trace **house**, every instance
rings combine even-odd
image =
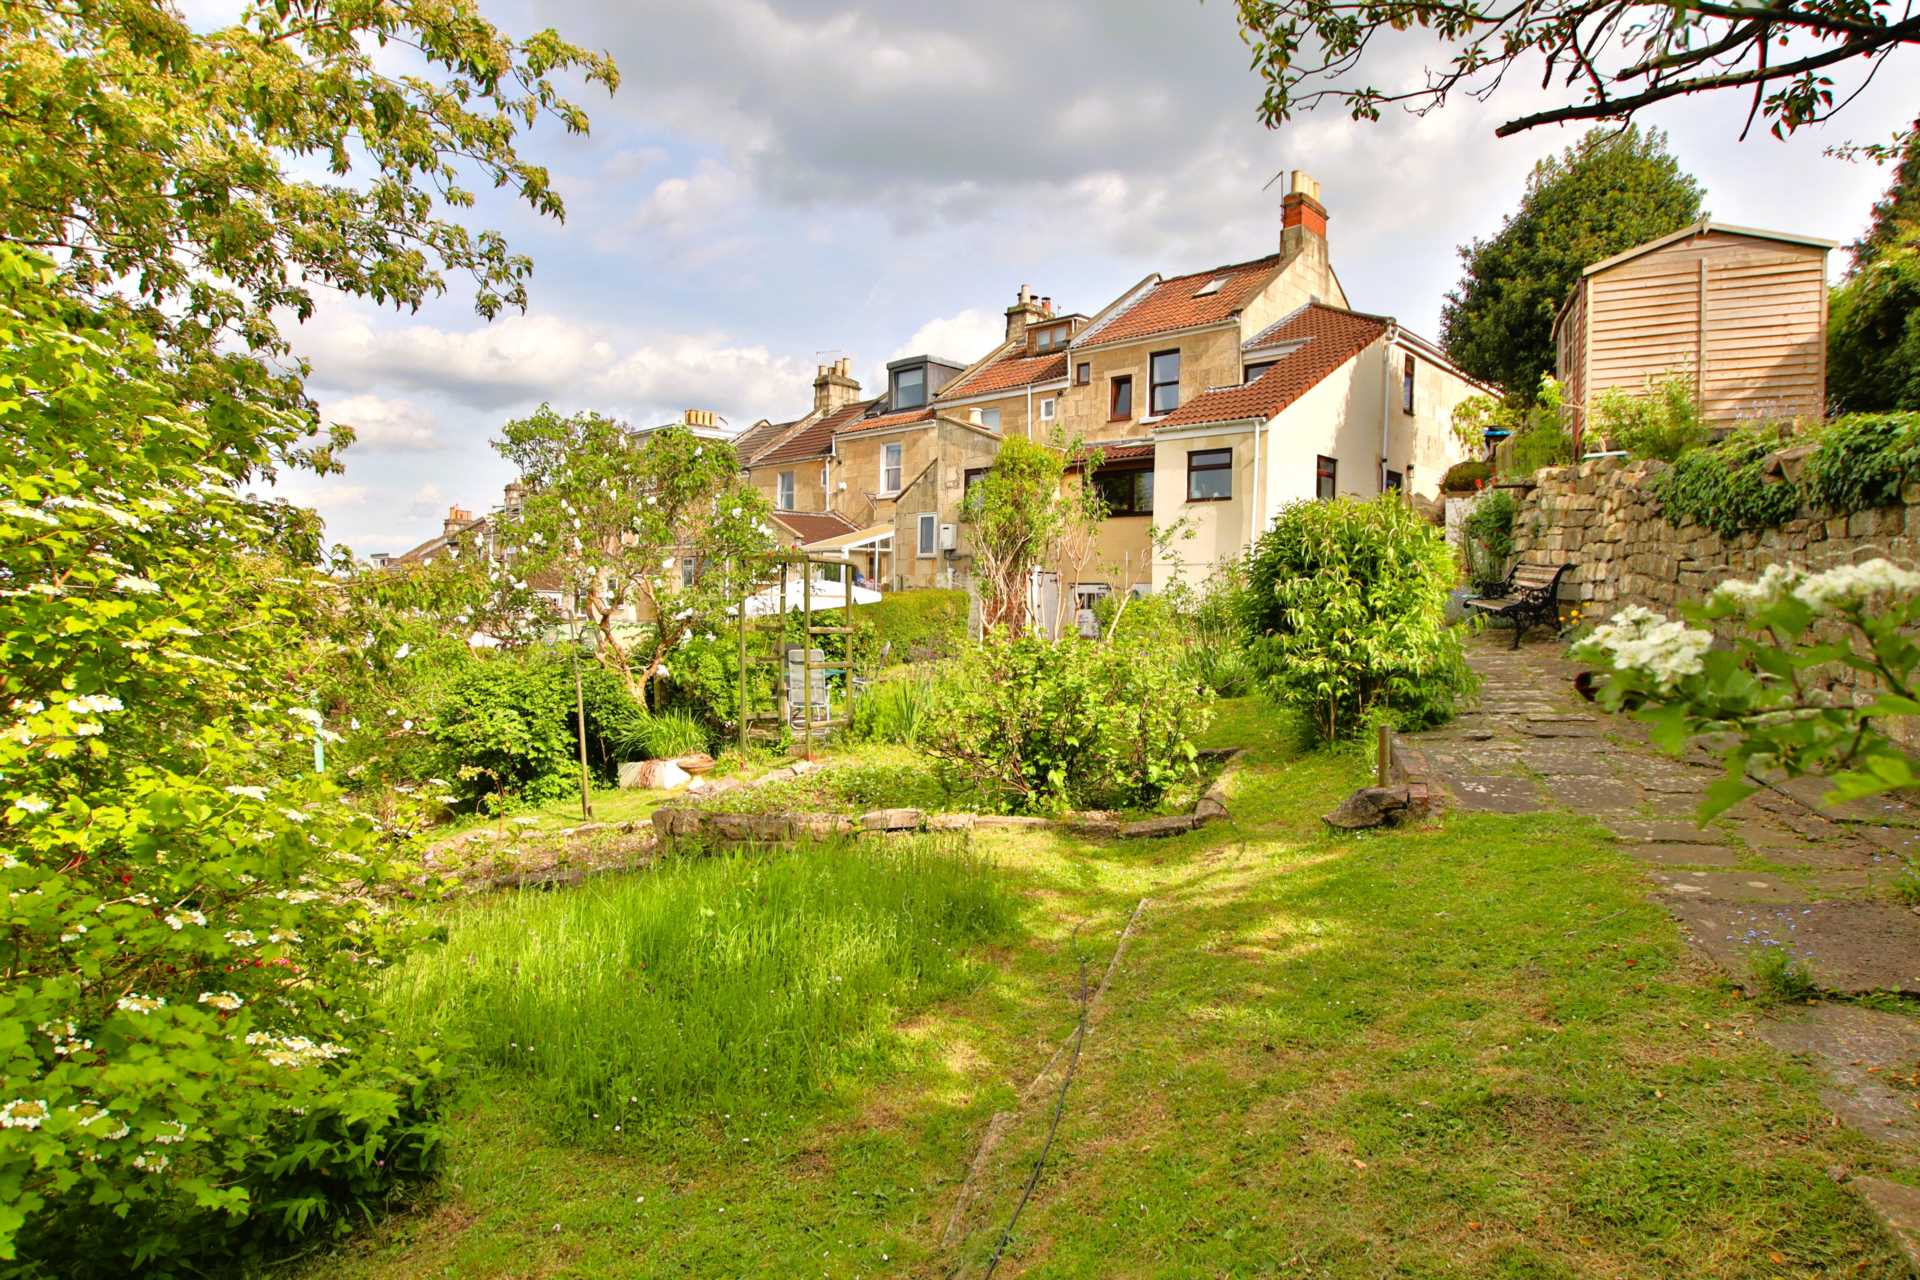
[[[1554,326],[1557,377],[1564,384],[1578,449],[1588,408],[1609,388],[1641,393],[1648,383],[1676,373],[1692,381],[1704,420],[1718,426],[1824,413],[1827,334],[1827,256],[1836,243],[1794,233],[1743,228],[1705,220],[1588,266],[1557,315]]]
[[[1283,201],[1276,253],[1168,277],[1151,273],[1085,322],[1072,322],[1055,380],[1034,383],[1055,401],[1036,417],[1102,456],[1090,480],[1102,489],[1110,513],[1088,562],[1101,576],[1069,586],[1081,604],[1111,590],[1162,589],[1177,577],[1194,581],[1244,552],[1285,503],[1297,498],[1370,497],[1392,490],[1435,494],[1446,467],[1466,456],[1450,432],[1453,406],[1487,390],[1458,371],[1434,345],[1402,328],[1393,318],[1352,311],[1327,249],[1328,216],[1317,181],[1295,170]],[[953,384],[963,392],[978,385],[981,375],[1013,363],[1005,348]],[[1153,529],[1185,526],[1165,550],[1154,548]]]
[[[964,367],[957,361],[919,354],[889,362],[887,395],[863,401],[846,359],[819,368],[815,383],[815,409],[799,426],[753,456],[746,466],[753,484],[772,504],[784,544],[851,560],[866,577],[889,588],[956,585],[965,578],[964,558],[955,536],[966,471],[990,466],[1001,437],[977,418],[961,417],[936,398]]]

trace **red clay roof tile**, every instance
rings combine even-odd
[[[1245,263],[1231,264],[1162,280],[1121,311],[1079,335],[1077,342],[1089,345],[1144,338],[1163,333],[1227,320],[1263,289],[1284,264],[1284,256],[1277,254]],[[1216,278],[1222,282],[1216,290],[1195,296]]]
[[[756,465],[808,460],[827,456],[836,430],[844,423],[856,418],[867,411],[876,401],[869,400],[851,404],[810,424],[785,441],[766,452],[755,461]]]
[[[842,435],[915,425],[922,422],[931,422],[935,411],[927,405],[906,410],[846,422],[836,428],[835,435]]]
[[[1385,319],[1312,302],[1263,333],[1266,345],[1304,339],[1304,345],[1279,359],[1264,375],[1242,386],[1210,390],[1187,402],[1159,421],[1158,428],[1253,419],[1268,421],[1384,334],[1388,323]]]
[[[940,395],[945,400],[1020,388],[1036,383],[1065,378],[1067,372],[1067,357],[1065,351],[1040,355],[1027,355],[1022,348],[1013,348],[1009,352],[942,388]]]

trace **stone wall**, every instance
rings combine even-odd
[[[1667,465],[1649,460],[1600,459],[1566,467],[1542,469],[1520,501],[1515,524],[1515,550],[1525,563],[1575,566],[1561,593],[1562,608],[1580,607],[1583,623],[1598,622],[1624,606],[1635,604],[1672,615],[1682,601],[1699,601],[1727,578],[1753,579],[1769,564],[1788,562],[1813,570],[1884,557],[1906,566],[1920,565],[1920,486],[1909,486],[1903,505],[1831,517],[1804,510],[1782,526],[1724,538],[1690,521],[1676,527],[1668,522],[1652,492],[1652,481]],[[1824,672],[1828,686],[1865,699],[1871,692],[1851,669],[1836,666]],[[1802,447],[1780,451],[1771,461],[1780,475],[1796,477],[1810,450]],[[1894,737],[1920,748],[1920,725],[1897,719],[1887,726]]]
[[[1881,557],[1906,565],[1920,564],[1920,492],[1908,494],[1909,504],[1829,518],[1805,510],[1780,527],[1724,538],[1690,521],[1676,527],[1668,522],[1652,492],[1652,480],[1667,464],[1649,460],[1627,461],[1609,458],[1539,471],[1520,502],[1515,525],[1515,550],[1523,562],[1548,565],[1571,562],[1575,567],[1563,587],[1562,600],[1578,603],[1595,622],[1628,603],[1671,613],[1681,600],[1698,600],[1727,578],[1754,578],[1769,564],[1789,561],[1814,570]],[[1802,448],[1776,454],[1775,462],[1782,475],[1794,475],[1806,454]]]

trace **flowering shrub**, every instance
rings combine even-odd
[[[1699,734],[1729,735],[1725,776],[1708,789],[1701,816],[1710,817],[1752,793],[1766,772],[1827,775],[1835,784],[1829,800],[1857,798],[1918,783],[1913,759],[1887,737],[1881,725],[1887,717],[1920,715],[1914,679],[1920,652],[1910,630],[1920,619],[1920,573],[1878,559],[1812,573],[1793,565],[1770,565],[1757,581],[1726,581],[1690,613],[1696,621],[1726,624],[1734,633],[1730,645],[1715,646],[1710,632],[1641,608],[1624,609],[1575,648],[1575,655],[1608,671],[1599,696],[1611,708],[1636,705],[1660,744],[1675,752]],[[1860,701],[1832,680],[1843,669],[1869,676],[1877,691]]]
[[[1314,737],[1325,740],[1353,736],[1374,709],[1386,710],[1403,727],[1440,722],[1450,716],[1456,698],[1473,687],[1459,631],[1445,624],[1445,604],[1456,573],[1442,533],[1391,496],[1371,501],[1297,502],[1286,507],[1251,555],[1241,618],[1253,666],[1269,698],[1304,713]]]
[[[920,747],[941,762],[943,781],[954,791],[983,791],[989,801],[1012,813],[1151,806],[1170,788],[1197,775],[1195,738],[1211,719],[1213,695],[1180,671],[1180,649],[1153,633],[1101,642],[1069,637],[1056,642],[1032,633],[1015,637],[996,627],[978,644],[970,647],[933,691],[933,707],[919,736]]]
[[[308,432],[305,419],[261,405],[223,403],[217,413],[182,404],[144,331],[59,290],[50,263],[0,248],[0,534],[0,779],[0,876],[8,947],[0,961],[0,1259],[26,1272],[83,1275],[171,1270],[200,1253],[231,1260],[305,1232],[339,1227],[431,1166],[441,1083],[430,1049],[391,1040],[370,1005],[369,979],[416,934],[374,891],[391,875],[373,823],[345,810],[312,772],[276,777],[280,762],[310,757],[323,717],[297,689],[282,638],[303,626],[308,573],[285,558],[299,539],[285,509],[244,497],[240,486]]]

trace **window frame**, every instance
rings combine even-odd
[[[929,401],[928,390],[927,368],[923,363],[900,368],[892,372],[891,401],[890,408],[897,410],[924,406]],[[910,402],[902,398],[902,380],[908,375],[917,375],[918,383],[918,398]]]
[[[778,472],[776,483],[776,506],[778,510],[790,512],[796,510],[797,494],[797,473],[792,470]]]
[[[1404,493],[1406,487],[1404,473],[1395,469],[1385,468],[1384,475],[1383,492],[1394,493]]]
[[[1180,404],[1181,349],[1176,348],[1150,353],[1148,369],[1149,394],[1148,399],[1148,417],[1157,418],[1176,411]],[[1159,361],[1170,357],[1174,365],[1172,379],[1163,381],[1159,375]],[[1171,388],[1172,402],[1162,409],[1159,401],[1159,391],[1163,388]]]
[[[1154,468],[1151,463],[1126,463],[1112,466],[1103,466],[1093,471],[1092,480],[1099,487],[1102,481],[1123,476],[1145,476],[1147,480],[1144,509],[1139,504],[1139,487],[1137,481],[1132,488],[1130,500],[1125,507],[1112,505],[1102,487],[1102,498],[1106,506],[1105,515],[1112,518],[1152,517],[1153,513]]]
[[[1410,352],[1405,354],[1404,360],[1402,386],[1402,413],[1409,415],[1415,413],[1415,385],[1416,363],[1415,356]]]
[[[1056,422],[1058,410],[1056,396],[1044,396],[1038,402],[1038,420],[1044,423]]]
[[[1109,422],[1129,422],[1134,420],[1132,388],[1133,390],[1133,374],[1110,375],[1109,382]],[[1123,387],[1126,393],[1126,404],[1124,412],[1119,409],[1119,392]]]
[[[1338,497],[1337,481],[1338,458],[1317,454],[1315,464],[1315,501],[1331,501]]]
[[[904,479],[904,443],[895,441],[882,444],[880,455],[879,491],[883,494],[897,494]],[[893,485],[888,484],[889,472],[892,473]],[[890,456],[896,459],[890,466],[888,460]]]
[[[1277,359],[1246,364],[1243,368],[1243,385],[1249,385],[1256,381],[1274,368],[1278,361]]]
[[[692,588],[696,583],[699,575],[699,558],[695,556],[681,556],[680,560],[681,582],[682,589]]]
[[[1230,446],[1189,450],[1187,454],[1187,503],[1203,502],[1232,501],[1233,495],[1234,447]],[[1194,483],[1196,475],[1210,475],[1224,471],[1227,482],[1227,491],[1221,494],[1195,495]],[[1196,466],[1196,460],[1203,458],[1215,458],[1221,455],[1225,456],[1224,463],[1211,461]]]
[[[998,433],[1001,429],[1002,412],[999,408],[982,408],[981,413],[981,427]]]
[[[938,512],[923,512],[916,514],[916,559],[934,559],[938,553]]]
[[[1085,386],[1091,383],[1091,363],[1086,361],[1076,362],[1074,381],[1075,385]]]

